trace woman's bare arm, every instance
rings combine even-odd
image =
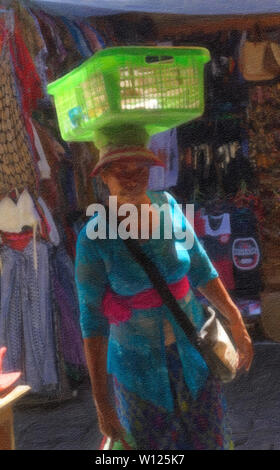
[[[235,305],[219,277],[210,281],[203,287],[199,287],[198,289],[209,301],[215,307],[224,315],[229,322],[230,326],[237,324],[242,324],[243,320],[240,312],[236,305]]]
[[[90,377],[94,401],[95,403],[98,417],[99,425],[101,433],[114,439],[115,440],[123,436],[124,432],[118,419],[115,409],[111,402],[108,386],[107,363],[107,356],[108,342],[106,338],[99,336],[100,337],[86,338],[84,340],[84,347],[87,364]]]
[[[108,341],[106,337],[97,336],[99,337],[87,338],[84,339],[84,347],[87,364],[91,382],[94,399],[98,404],[106,403],[109,399],[107,375],[107,369],[106,365],[107,361],[107,355]]]

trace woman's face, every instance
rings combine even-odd
[[[112,163],[102,171],[101,176],[104,182],[108,187],[111,195],[115,195],[121,198],[128,198],[132,199],[140,196],[145,193],[148,185],[150,163],[135,161],[121,161]]]

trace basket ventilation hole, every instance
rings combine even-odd
[[[146,63],[150,63],[165,62],[169,62],[169,63],[174,61],[174,58],[171,56],[146,56]]]

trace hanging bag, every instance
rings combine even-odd
[[[207,318],[207,320],[199,333],[179,305],[177,301],[171,292],[166,282],[157,268],[142,250],[137,240],[133,239],[123,240],[133,257],[142,267],[146,273],[165,304],[173,315],[176,321],[192,344],[201,354],[210,370],[214,376],[223,382],[231,382],[235,377],[237,372],[238,360],[238,354],[230,338],[222,325],[218,319],[214,307],[204,307]]]
[[[280,76],[280,46],[275,42],[267,40],[264,35],[257,26],[250,40],[246,38],[242,45],[240,50],[239,65],[240,70],[245,80],[257,82],[272,80]]]

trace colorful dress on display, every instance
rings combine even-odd
[[[132,257],[118,233],[114,238],[92,240],[88,236],[91,228],[102,222],[102,215],[97,213],[81,231],[77,242],[76,277],[80,308],[80,323],[84,338],[103,336],[108,338],[108,351],[107,370],[113,377],[116,406],[121,424],[134,438],[137,449],[151,450],[226,449],[232,448],[226,420],[226,409],[220,384],[211,375],[203,359],[174,320],[171,313],[161,300],[143,269]],[[163,214],[161,210],[159,239],[153,237],[141,242],[142,249],[156,265],[183,309],[199,330],[204,322],[203,309],[193,294],[191,287],[204,286],[218,275],[192,229],[173,197],[169,193],[148,191],[147,194],[153,204],[166,205],[172,226],[172,237],[164,237]],[[166,321],[171,325],[176,341],[166,347],[165,329]],[[174,237],[180,230],[186,237]]]

